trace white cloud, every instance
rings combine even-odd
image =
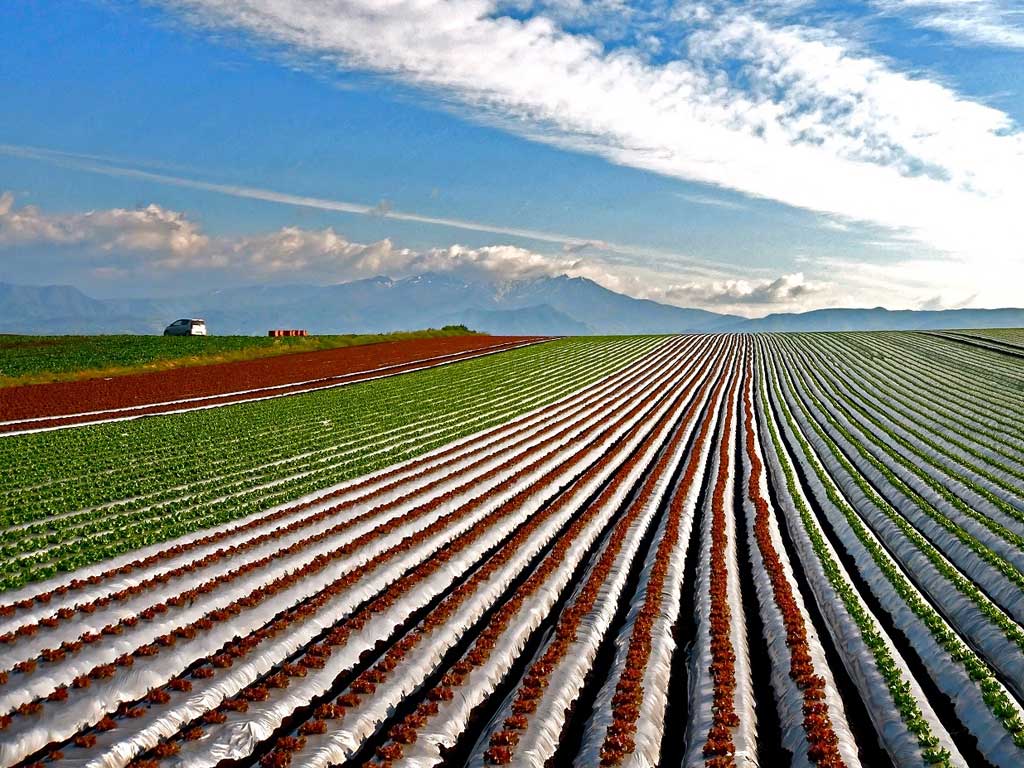
[[[251,280],[267,280],[283,275],[308,279],[320,283],[345,281],[379,275],[398,277],[426,272],[457,272],[465,276],[512,280],[569,272],[602,275],[573,256],[546,256],[511,244],[472,248],[456,245],[419,251],[395,246],[389,239],[369,244],[354,243],[330,228],[315,230],[286,227],[271,233],[232,238],[211,237],[203,234],[199,226],[183,214],[152,204],[137,210],[113,209],[70,214],[50,214],[32,206],[15,207],[13,193],[0,194],[0,248],[22,246],[46,246],[60,250],[64,259],[70,250],[96,273],[118,278],[157,272],[225,272]]]
[[[586,241],[578,241],[570,243],[564,243],[562,249],[564,253],[580,253],[588,250],[597,251],[606,251],[612,248],[608,243],[598,240],[588,240]]]
[[[498,4],[484,0],[187,0],[188,17],[199,23],[237,28],[342,66],[386,72],[468,106],[475,114],[531,136],[599,154],[619,163],[725,187],[850,220],[860,220],[907,233],[930,247],[987,260],[1019,261],[1024,225],[1016,212],[1024,193],[1024,137],[1004,113],[963,97],[938,82],[903,73],[832,34],[797,26],[777,27],[740,12],[688,13],[687,24],[703,20],[687,41],[689,56],[654,65],[640,52],[620,47],[608,52],[597,39],[563,31],[553,19],[538,14],[523,20],[501,15]]]
[[[1014,307],[1022,305],[1020,287],[1024,272],[1019,265],[981,262],[964,258],[926,259],[908,252],[901,255],[894,252],[894,259],[883,263],[855,258],[844,258],[820,253],[807,261],[834,286],[828,295],[831,306],[884,306],[890,309],[981,307]],[[985,286],[984,293],[977,291],[976,286]]]
[[[0,195],[0,245],[14,245],[37,242],[44,242],[59,245],[76,245],[91,246],[103,251],[161,252],[169,254],[171,258],[188,259],[207,248],[210,240],[181,213],[167,210],[155,205],[133,210],[119,208],[62,215],[42,213],[38,208],[28,205],[15,210],[13,194],[8,191]]]
[[[29,146],[0,144],[0,154],[52,163],[64,167],[117,177],[122,177],[285,205],[420,223],[556,243],[570,243],[583,242],[569,235],[523,228],[507,227],[455,218],[435,217],[394,210],[390,202],[384,199],[374,205],[294,194],[268,189],[238,185],[220,184],[187,177],[155,172],[128,166],[113,158],[64,152]]]
[[[698,205],[708,206],[736,210],[747,210],[746,206],[740,203],[722,198],[695,194],[678,194],[679,198]]]
[[[931,260],[908,256],[883,264],[816,254],[796,257],[804,271],[760,278],[749,268],[717,269],[664,264],[640,265],[623,260],[598,241],[545,254],[508,243],[474,248],[457,244],[419,250],[396,246],[389,238],[371,243],[353,242],[330,227],[322,229],[284,227],[273,232],[231,237],[210,236],[184,214],[153,204],[133,210],[119,208],[78,213],[49,213],[32,206],[17,207],[11,192],[0,193],[0,253],[11,259],[21,251],[37,268],[52,260],[50,273],[90,276],[109,286],[121,285],[120,294],[131,291],[140,278],[159,283],[175,278],[208,285],[287,281],[326,284],[383,275],[398,278],[429,272],[454,273],[466,279],[517,280],[564,274],[588,278],[616,292],[677,305],[750,316],[834,306],[909,308],[1019,305],[1019,283],[1012,273],[960,259]],[[978,280],[1000,286],[983,299],[968,288]]]
[[[944,295],[938,294],[920,302],[918,308],[922,310],[943,310],[964,308],[970,306],[977,296],[973,294],[956,298],[948,298]]]
[[[180,266],[191,268],[228,267],[246,274],[270,277],[280,274],[307,276],[321,282],[344,281],[380,275],[400,277],[428,272],[454,272],[463,276],[505,280],[517,280],[571,271],[578,265],[577,261],[544,255],[512,245],[500,245],[471,248],[456,244],[442,248],[433,248],[420,251],[397,247],[388,239],[369,244],[353,243],[332,229],[310,230],[287,227],[272,233],[216,243],[202,258]]]
[[[890,13],[905,16],[918,26],[942,31],[957,39],[990,46],[1024,50],[1024,10],[1013,0],[875,0],[875,5]]]
[[[630,295],[681,305],[752,314],[780,308],[804,308],[824,298],[821,286],[798,273],[771,280],[747,280],[724,274],[710,281],[704,268],[669,273],[610,262],[605,244],[597,241],[547,254],[512,245],[496,245],[474,248],[457,244],[420,250],[398,247],[389,238],[373,243],[355,243],[331,228],[314,230],[288,226],[272,232],[227,238],[209,236],[182,213],[153,204],[134,211],[116,209],[68,214],[50,214],[31,206],[16,207],[12,193],[0,194],[0,252],[32,247],[32,259],[38,263],[51,258],[64,275],[82,271],[108,284],[120,282],[129,287],[139,278],[163,280],[178,275],[205,283],[256,283],[286,280],[326,284],[383,275],[398,278],[429,272],[454,273],[466,279],[509,281],[564,274],[590,279],[610,289]],[[596,254],[585,258],[585,250]]]
[[[698,306],[706,308],[721,308],[733,311],[740,307],[746,315],[752,308],[763,311],[781,311],[806,307],[809,299],[820,300],[829,285],[808,281],[802,272],[782,275],[776,279],[755,281],[740,279],[716,281],[699,281],[669,285],[658,292],[662,299],[683,306]]]

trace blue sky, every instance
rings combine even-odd
[[[1022,267],[1024,166],[1024,11],[1003,0],[883,0],[855,4],[782,1],[755,3],[588,0],[198,0],[138,4],[113,0],[71,3],[14,1],[0,5],[0,280],[30,284],[72,283],[97,296],[158,295],[239,283],[343,281],[383,273],[399,276],[430,268],[500,278],[576,273],[636,296],[751,315],[832,306],[949,307],[1015,304]]]

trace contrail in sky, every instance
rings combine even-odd
[[[391,209],[378,204],[373,205],[293,194],[249,186],[224,184],[125,166],[115,159],[103,156],[73,153],[28,146],[0,144],[0,154],[45,162],[70,169],[161,184],[274,203],[358,215],[362,215],[506,236],[561,245],[568,254],[591,248],[632,257],[629,262],[636,266],[650,266],[653,260],[677,266],[686,265],[690,271],[703,269],[710,276],[719,276],[722,272],[713,268],[708,260],[699,260],[679,254],[630,244],[615,243],[526,228],[509,227],[454,218],[431,216]]]

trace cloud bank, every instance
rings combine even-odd
[[[372,243],[355,243],[330,227],[319,230],[288,226],[272,232],[232,237],[209,236],[185,214],[153,204],[135,209],[118,208],[76,213],[48,213],[34,206],[17,206],[11,192],[0,193],[0,260],[24,250],[34,263],[65,275],[83,274],[124,288],[143,278],[161,280],[172,277],[188,277],[205,286],[288,281],[327,284],[384,275],[397,278],[430,272],[455,274],[469,280],[508,281],[562,275],[585,277],[613,290],[673,304],[749,314],[805,308],[808,302],[828,300],[824,285],[805,280],[802,272],[768,280],[720,279],[665,283],[664,276],[610,264],[599,258],[606,246],[598,241],[546,254],[509,244],[473,248],[457,244],[422,250],[398,247],[389,238]]]
[[[14,207],[14,195],[9,191],[0,194],[0,246],[39,243],[86,246],[106,252],[125,251],[157,253],[170,263],[189,260],[206,251],[211,240],[201,233],[196,225],[179,212],[170,211],[153,204],[136,210],[116,209],[61,215],[45,214],[34,206]]]
[[[728,306],[747,305],[773,310],[779,306],[802,306],[806,299],[824,292],[828,286],[806,280],[802,272],[783,275],[773,280],[754,281],[741,279],[737,280],[695,282],[669,285],[663,292],[664,299],[683,306],[700,305]]]
[[[81,264],[110,276],[120,274],[126,277],[157,272],[223,272],[227,275],[265,281],[281,277],[308,279],[318,283],[339,282],[380,275],[397,277],[426,272],[453,272],[490,279],[515,280],[574,271],[584,273],[588,268],[570,254],[564,257],[544,255],[509,244],[474,248],[456,245],[419,251],[395,246],[390,239],[364,244],[351,241],[331,228],[313,230],[287,226],[271,233],[228,238],[208,236],[184,214],[153,204],[133,210],[119,208],[68,214],[49,214],[33,206],[16,207],[12,192],[0,194],[0,249],[31,246],[47,248],[65,265],[70,255]]]

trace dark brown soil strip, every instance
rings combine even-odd
[[[333,384],[351,383],[364,378],[402,373],[442,363],[453,362],[490,350],[500,350],[543,340],[531,337],[503,337],[467,336],[438,339],[413,340],[297,354],[120,377],[109,380],[90,380],[0,389],[0,418],[6,421],[54,417],[45,421],[0,425],[0,432],[68,425],[128,416],[137,416],[256,399],[270,395],[292,394]],[[108,411],[133,408],[123,413],[82,414],[94,411]],[[189,398],[209,398],[191,403],[170,403]],[[237,395],[242,390],[265,389],[269,387],[280,388]],[[376,370],[386,366],[393,366],[384,371]]]

